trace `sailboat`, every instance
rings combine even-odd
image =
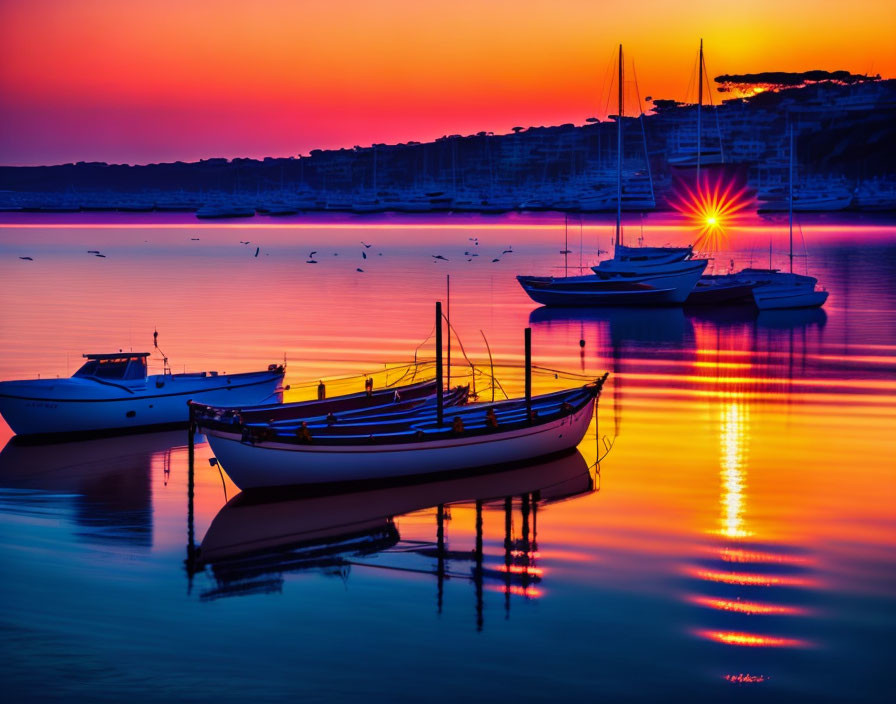
[[[696,139],[694,133],[687,129],[681,129],[678,133],[678,150],[668,157],[667,161],[670,166],[677,167],[689,167],[696,166],[698,183],[700,174],[701,165],[715,165],[724,163],[724,155],[721,140],[721,134],[719,133],[719,148],[704,147],[702,137],[702,108],[704,75],[705,65],[703,49],[703,42],[701,38],[698,62],[698,100],[696,108],[697,117],[696,126]]]
[[[816,290],[817,278],[793,273],[793,174],[794,148],[793,127],[791,123],[790,130],[789,191],[789,272],[781,272],[775,269],[745,269],[740,274],[763,279],[753,290],[754,302],[760,311],[769,310],[822,307],[828,297],[828,291]]]
[[[739,273],[702,275],[684,303],[689,306],[722,305],[738,304],[752,301],[752,291],[758,282],[747,275]],[[696,185],[698,193],[701,188],[700,171],[703,164],[711,165],[724,163],[721,136],[719,132],[719,145],[717,149],[704,149],[702,138],[702,106],[705,63],[702,38],[701,38],[698,59],[698,98],[696,114],[696,148],[693,153],[670,157],[669,164],[675,166],[689,166],[696,165]]]
[[[708,263],[707,259],[693,259],[693,247],[629,247],[622,244],[622,135],[624,111],[623,96],[623,50],[620,44],[618,66],[617,165],[616,222],[614,256],[591,268],[595,274],[569,277],[517,276],[520,285],[535,302],[551,306],[643,306],[682,304],[699,280]]]

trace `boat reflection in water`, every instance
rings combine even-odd
[[[283,590],[284,574],[313,569],[347,579],[353,566],[432,575],[437,581],[439,611],[445,579],[464,579],[473,582],[477,596],[477,626],[481,628],[483,592],[490,585],[505,594],[505,608],[509,610],[511,594],[537,598],[542,572],[535,564],[537,558],[536,523],[540,506],[594,491],[594,481],[583,456],[577,450],[560,458],[503,471],[402,486],[393,486],[325,495],[296,488],[291,495],[280,491],[274,500],[269,494],[243,493],[230,500],[213,519],[199,547],[187,553],[189,580],[204,574],[211,578],[213,586],[200,592],[201,600]],[[451,507],[473,504],[476,512],[476,534],[474,550],[451,550],[445,535],[445,522],[450,520]],[[398,516],[435,507],[434,541],[402,541],[395,520]],[[504,511],[503,556],[487,555],[484,547],[482,513],[489,510]],[[522,513],[522,535],[514,539],[512,527],[515,507]],[[376,555],[376,562],[365,559]]]
[[[680,307],[662,308],[625,308],[621,307],[559,308],[545,306],[534,309],[529,316],[531,326],[544,326],[549,330],[553,327],[567,327],[578,324],[605,328],[608,333],[607,340],[611,346],[665,346],[678,348],[693,341],[693,325]]]
[[[35,510],[48,502],[70,502],[74,510],[74,522],[82,529],[77,536],[89,542],[120,543],[151,548],[153,540],[151,477],[153,468],[161,462],[163,471],[169,469],[173,449],[184,445],[185,435],[182,431],[167,431],[140,435],[41,445],[26,444],[11,438],[0,454],[0,491],[10,496],[18,511]]]
[[[822,308],[803,308],[801,309],[790,309],[768,310],[759,312],[756,319],[757,326],[761,328],[784,330],[794,330],[813,327],[823,328],[827,321],[827,314]]]

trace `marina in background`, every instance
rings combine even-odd
[[[195,212],[199,218],[288,217],[309,211],[430,213],[444,211],[487,213],[543,210],[596,212],[616,210],[616,118],[589,118],[582,125],[516,127],[511,134],[448,135],[429,143],[378,144],[261,160],[214,158],[192,163],[181,162],[135,166],[83,162],[53,166],[27,167],[0,166],[0,210],[50,212],[113,210],[125,212]],[[786,125],[789,115],[795,115],[797,165],[794,177],[794,208],[798,211],[891,211],[896,209],[896,81],[835,70],[715,77],[723,102],[700,107],[703,128],[699,147],[707,168],[729,171],[756,197],[759,211],[787,211],[788,146]],[[672,209],[683,170],[695,168],[698,95],[691,104],[661,99],[641,102],[639,93],[626,98],[622,184],[624,211]]]

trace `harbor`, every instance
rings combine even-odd
[[[83,162],[37,167],[0,167],[0,212],[192,212],[200,220],[252,218],[292,221],[317,213],[401,213],[612,212],[616,210],[617,159],[623,151],[622,209],[630,213],[674,210],[682,182],[696,166],[698,138],[705,171],[736,174],[739,184],[757,198],[754,208],[764,212],[787,212],[788,152],[787,124],[794,123],[799,154],[795,175],[795,209],[800,212],[896,212],[896,180],[892,165],[896,79],[821,71],[781,75],[727,76],[706,77],[705,99],[692,89],[687,102],[658,98],[645,105],[629,87],[623,105],[602,118],[583,116],[578,124],[518,126],[506,134],[487,131],[448,135],[426,142],[379,143],[338,149],[310,149],[308,153],[276,158],[211,158],[198,161],[139,165]],[[710,88],[724,87],[726,78],[732,83],[713,103]],[[697,107],[702,99],[702,134],[697,133]],[[612,80],[594,89],[613,94]],[[617,138],[619,122],[624,126],[622,143]],[[642,82],[640,92],[653,90]]]
[[[645,658],[656,664],[638,691],[659,698],[672,687],[684,698],[706,701],[735,696],[798,700],[855,697],[873,701],[884,680],[891,623],[892,521],[893,293],[885,283],[894,264],[896,233],[886,221],[801,219],[812,272],[831,294],[824,308],[760,312],[753,306],[578,309],[543,307],[529,299],[514,278],[521,271],[595,265],[615,234],[613,216],[588,223],[580,233],[549,214],[462,221],[447,215],[422,222],[396,216],[366,223],[332,220],[299,227],[197,224],[186,213],[178,223],[135,214],[126,222],[34,220],[0,227],[3,330],[0,379],[71,377],[89,350],[150,351],[148,373],[163,371],[153,331],[173,373],[213,369],[230,376],[285,362],[284,401],[316,400],[322,382],[327,398],[389,389],[409,364],[434,377],[433,301],[450,302],[452,386],[468,383],[474,364],[480,403],[525,397],[523,329],[532,328],[532,397],[578,386],[609,372],[596,412],[575,453],[518,467],[379,488],[299,489],[252,497],[234,484],[200,428],[190,457],[187,429],[47,444],[21,444],[4,424],[0,457],[0,550],[8,575],[0,589],[10,639],[2,675],[15,691],[49,672],[54,696],[86,697],[102,678],[105,695],[116,699],[140,689],[149,700],[177,688],[202,689],[220,659],[240,658],[246,675],[228,676],[218,701],[242,701],[258,692],[256,672],[265,671],[264,691],[277,699],[336,688],[338,699],[367,695],[411,698],[450,665],[459,689],[493,697],[508,687],[545,687],[562,698],[588,697],[598,679],[608,696],[625,697]],[[771,239],[774,268],[788,268],[787,214],[771,222],[752,215],[706,269],[766,265]],[[683,219],[653,215],[643,226],[644,247],[682,241],[691,231]],[[537,669],[520,671],[520,647],[539,650]],[[414,649],[412,674],[395,680],[394,661],[408,662]],[[629,236],[643,236],[639,221],[628,222]],[[487,662],[491,676],[483,681],[477,662]]]

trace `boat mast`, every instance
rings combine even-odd
[[[564,276],[568,278],[568,256],[569,252],[568,247],[568,213],[565,213],[565,230],[564,253]]]
[[[619,46],[618,69],[618,94],[617,127],[617,204],[616,235],[615,244],[617,248],[620,244],[621,240],[621,201],[622,179],[622,120],[624,107],[623,104],[623,51],[621,43]]]
[[[794,154],[794,148],[793,125],[791,120],[790,127],[789,162],[789,256],[790,273],[793,274],[793,176]]]
[[[698,61],[698,93],[697,116],[696,175],[698,190],[700,185],[701,142],[702,130],[702,124],[701,115],[703,92],[703,41],[701,37]]]

